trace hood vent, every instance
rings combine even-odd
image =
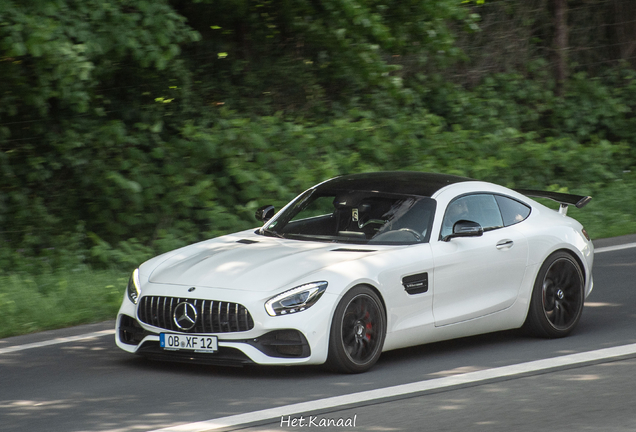
[[[342,252],[361,252],[365,253],[372,252],[376,252],[376,250],[367,249],[363,249],[345,248],[336,248],[338,249],[334,249],[331,251]]]
[[[240,239],[242,240],[238,240],[237,243],[248,244],[252,244],[259,243],[258,241],[246,239]]]

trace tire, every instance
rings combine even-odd
[[[345,294],[336,308],[331,325],[327,366],[332,370],[343,373],[360,373],[369,370],[377,361],[381,354],[386,334],[386,315],[380,299],[376,293],[367,286],[356,286]]]
[[[532,334],[539,337],[552,338],[558,338],[566,336],[573,330],[579,321],[582,313],[584,301],[584,278],[579,264],[569,253],[558,251],[549,256],[542,265],[535,281],[527,318],[524,327]]]

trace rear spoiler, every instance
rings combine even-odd
[[[546,198],[557,202],[560,204],[559,213],[565,215],[567,214],[567,209],[569,205],[573,205],[580,209],[582,208],[590,202],[592,198],[591,196],[582,196],[578,195],[554,192],[531,190],[515,189],[515,191],[529,197]]]

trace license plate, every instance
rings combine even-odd
[[[186,350],[190,351],[211,353],[218,351],[218,340],[216,336],[198,335],[171,334],[169,333],[160,333],[160,347],[166,350]]]

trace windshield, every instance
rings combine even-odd
[[[435,201],[431,198],[407,195],[389,194],[373,191],[327,190],[318,188],[309,190],[300,196],[271,221],[260,230],[260,234],[294,239],[363,244],[408,244],[428,242],[435,208]]]

